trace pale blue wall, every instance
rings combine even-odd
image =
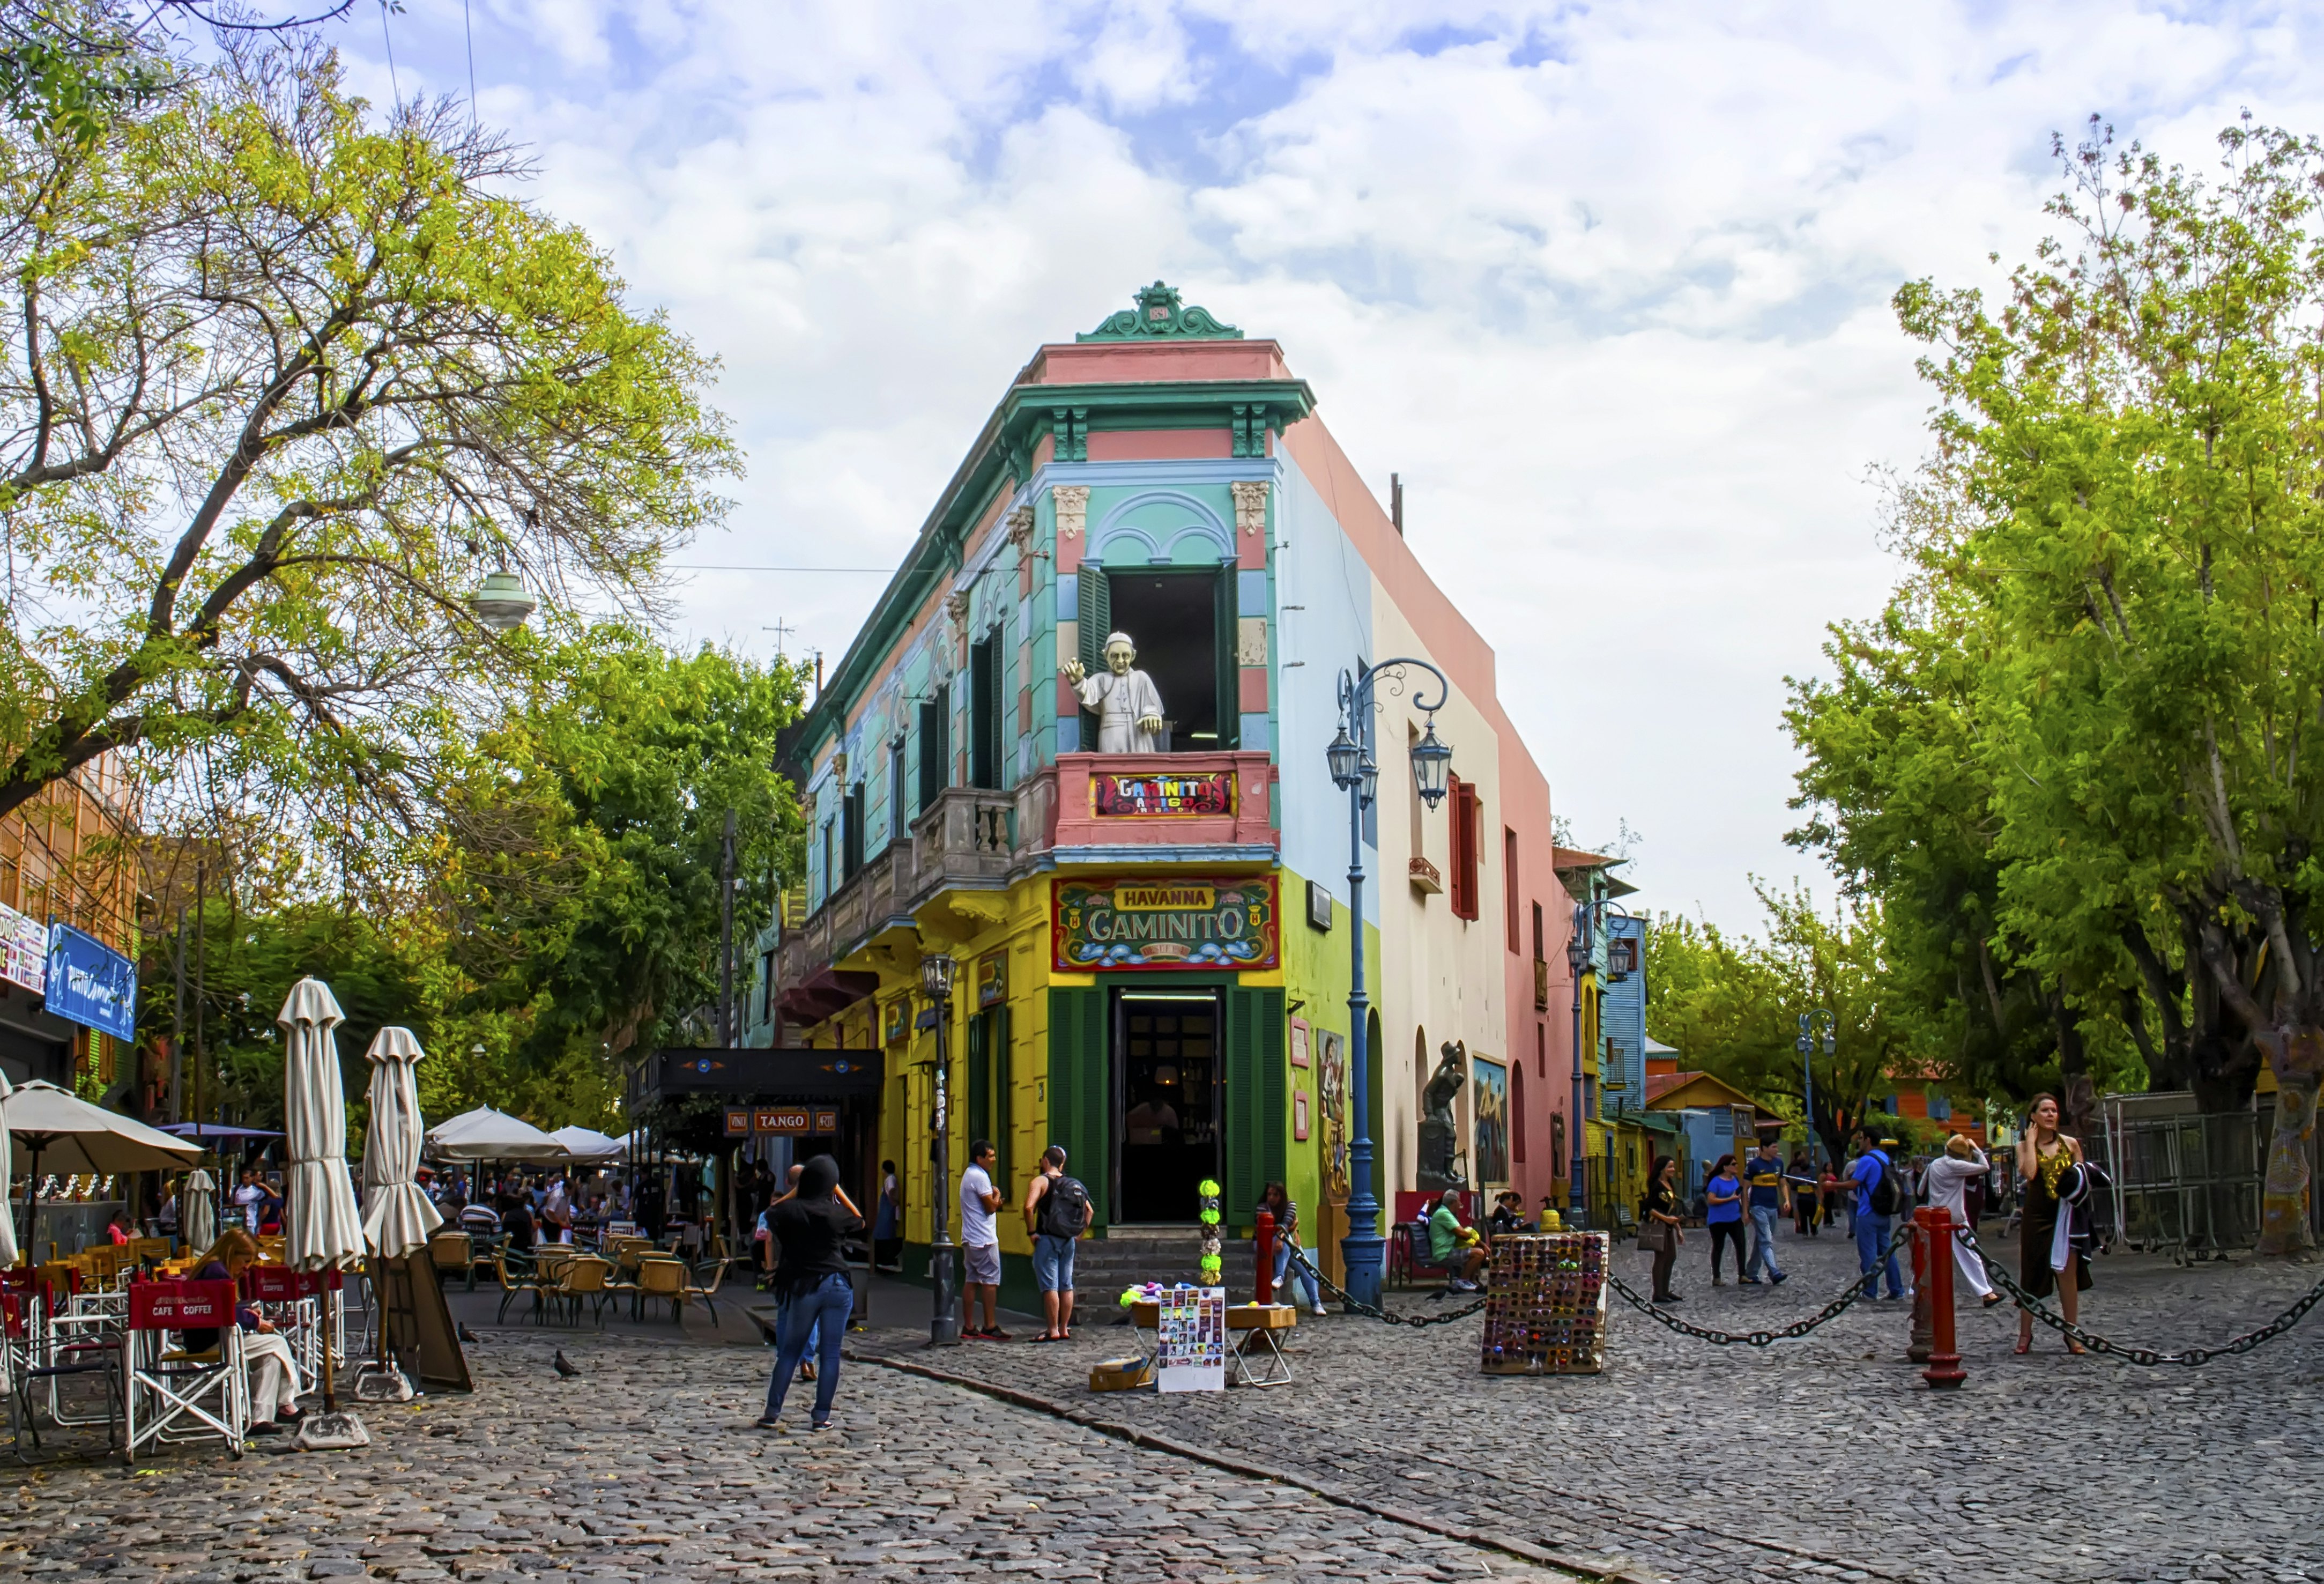
[[[1280,772],[1277,816],[1284,866],[1327,884],[1338,903],[1347,904],[1348,797],[1330,779],[1323,755],[1338,726],[1337,681],[1341,671],[1373,658],[1371,570],[1302,471],[1286,464],[1277,475],[1273,559],[1277,601],[1270,658],[1276,679],[1277,760]],[[1381,889],[1376,848],[1367,847],[1366,922],[1378,925]]]

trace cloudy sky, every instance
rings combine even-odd
[[[2049,138],[2089,116],[2192,164],[2238,112],[2319,133],[2318,15],[2295,7],[2044,4],[1478,5],[1311,1],[907,5],[873,0],[410,0],[385,23],[367,1],[338,34],[364,91],[467,94],[538,155],[538,199],[611,248],[634,292],[724,359],[719,396],[750,456],[730,528],[683,558],[697,565],[892,566],[1008,380],[1037,344],[1090,328],[1158,275],[1248,333],[1276,338],[1377,493],[1403,475],[1411,542],[1499,653],[1502,695],[1582,838],[1633,828],[1644,903],[1748,927],[1757,916],[1747,876],[1821,878],[1783,842],[1794,757],[1779,723],[1786,676],[1815,672],[1824,623],[1877,610],[1889,581],[1868,468],[1914,461],[1926,401],[1886,302],[1904,278],[1985,284],[2042,235],[2041,200],[2059,185]],[[877,576],[701,572],[688,584],[681,635],[770,650],[842,652],[881,584]]]

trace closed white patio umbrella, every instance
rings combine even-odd
[[[180,1227],[188,1251],[198,1254],[207,1250],[217,1238],[216,1184],[208,1171],[198,1168],[187,1176],[180,1193]]]
[[[286,1263],[297,1270],[319,1271],[351,1264],[364,1253],[363,1225],[346,1161],[346,1107],[334,1032],[345,1015],[326,985],[309,976],[294,984],[276,1020],[285,1035]],[[304,1449],[363,1446],[370,1440],[364,1425],[337,1409],[332,1355],[337,1335],[337,1292],[327,1290],[323,1295],[323,1343],[321,1349],[325,1412],[302,1422],[296,1444]]]
[[[429,1131],[424,1141],[428,1155],[451,1161],[544,1160],[567,1158],[567,1149],[549,1134],[487,1106],[456,1116]]]
[[[364,1167],[365,1197],[364,1232],[374,1253],[383,1258],[399,1258],[421,1249],[443,1218],[415,1180],[423,1142],[423,1125],[416,1090],[416,1064],[424,1054],[415,1036],[406,1027],[392,1026],[380,1030],[365,1056],[374,1068],[369,1088],[370,1111]]]
[[[286,1263],[298,1270],[315,1271],[352,1264],[364,1253],[363,1225],[345,1158],[346,1107],[334,1031],[345,1016],[325,983],[307,977],[293,987],[276,1021],[285,1033],[286,1240]]]
[[[0,1268],[15,1266],[18,1256],[18,1246],[12,1216],[6,1213],[7,1185],[13,1181],[12,1152],[9,1134],[5,1127],[0,1127]],[[5,1075],[0,1073],[0,1103],[4,1103],[14,1088]],[[28,1184],[28,1196],[32,1190]]]

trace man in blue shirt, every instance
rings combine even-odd
[[[1770,1282],[1779,1285],[1787,1276],[1777,1265],[1774,1251],[1776,1216],[1788,1210],[1788,1193],[1775,1137],[1763,1138],[1757,1153],[1746,1165],[1743,1176],[1748,1187],[1748,1207],[1755,1236],[1749,1263],[1741,1280],[1747,1284],[1757,1284],[1762,1269]]]
[[[1901,1202],[1901,1185],[1895,1181],[1889,1156],[1877,1146],[1868,1129],[1858,1127],[1851,1139],[1858,1152],[1847,1174],[1857,1184],[1855,1226],[1860,1273],[1868,1275],[1875,1271],[1889,1244],[1895,1204]],[[1896,1258],[1892,1252],[1886,1255],[1885,1273],[1889,1300],[1901,1300],[1905,1294]],[[1887,1185],[1883,1196],[1892,1207],[1885,1213],[1875,1209],[1875,1197],[1885,1180]]]

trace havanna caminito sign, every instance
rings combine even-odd
[[[1280,963],[1277,878],[1269,875],[1226,878],[1056,879],[1053,883],[1053,953],[1056,968],[1070,972],[1106,968],[1271,969]]]

